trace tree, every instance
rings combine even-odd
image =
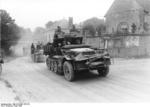
[[[87,34],[94,36],[96,32],[95,28],[91,25],[89,24],[90,25],[85,25],[83,28],[84,35],[86,31],[87,32],[89,33]]]
[[[6,55],[10,54],[10,50],[9,50],[11,46],[15,45],[19,39],[20,28],[19,27],[16,23],[15,25],[15,20],[11,18],[9,14],[4,10],[0,10],[1,26],[1,47],[3,51],[4,49],[5,54],[8,54]]]
[[[103,19],[99,19],[94,17],[94,18],[89,19],[83,22],[83,32],[87,31],[88,30],[90,34],[90,35],[94,36],[96,33],[97,31],[98,35],[101,35],[101,33],[105,32],[106,27],[105,26],[104,20]]]
[[[42,27],[36,27],[35,31],[34,29],[34,34],[39,34],[44,32],[46,30]]]
[[[106,29],[106,26],[103,24],[101,24],[97,26],[96,30],[98,33],[98,35],[102,35],[100,34],[105,33]]]
[[[54,22],[50,21],[48,22],[47,22],[45,26],[47,29],[51,27],[52,25],[53,27]]]
[[[37,42],[37,41],[41,41],[44,42],[45,38],[43,38],[45,30],[43,27],[37,27],[34,31],[33,35],[33,39]]]

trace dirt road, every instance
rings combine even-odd
[[[65,80],[63,76],[59,76],[48,70],[45,63],[33,63],[30,59],[30,57],[21,57],[4,64],[3,68],[3,72],[0,78],[0,102],[9,102],[13,101],[18,102],[71,102],[149,102],[150,96],[150,59],[127,59],[129,60],[121,59],[116,59],[114,64],[110,68],[110,72],[107,78],[98,77],[96,73],[80,74],[77,76],[77,80],[74,82],[69,82]]]

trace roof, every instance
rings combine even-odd
[[[135,2],[139,4],[144,10],[149,11],[150,11],[150,0],[114,0],[113,4],[111,6],[107,12],[105,16],[112,14],[124,12],[133,10],[134,6],[134,4]]]

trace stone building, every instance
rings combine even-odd
[[[107,33],[111,34],[114,33],[134,33],[138,34],[145,33],[149,33],[150,25],[150,0],[115,0],[112,5],[108,11],[105,16],[106,19],[106,23]]]
[[[106,43],[109,52],[112,57],[141,57],[150,56],[150,0],[114,0],[113,4],[112,5],[108,11],[105,16],[106,20],[105,19],[106,27],[106,34],[103,35],[98,37],[90,38],[90,37],[86,39],[86,44],[88,44],[101,48],[103,48],[105,45]]]

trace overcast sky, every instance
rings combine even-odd
[[[10,15],[12,17],[15,19],[17,24],[21,26],[26,28],[30,28],[33,30],[35,27],[40,26],[44,27],[46,23],[47,22],[51,20],[52,21],[53,21],[65,18],[66,20],[70,16],[74,18],[74,22],[77,23],[81,22],[89,18],[94,17],[102,18],[105,14],[111,5],[114,0],[0,0],[0,7],[1,9],[5,9]]]

